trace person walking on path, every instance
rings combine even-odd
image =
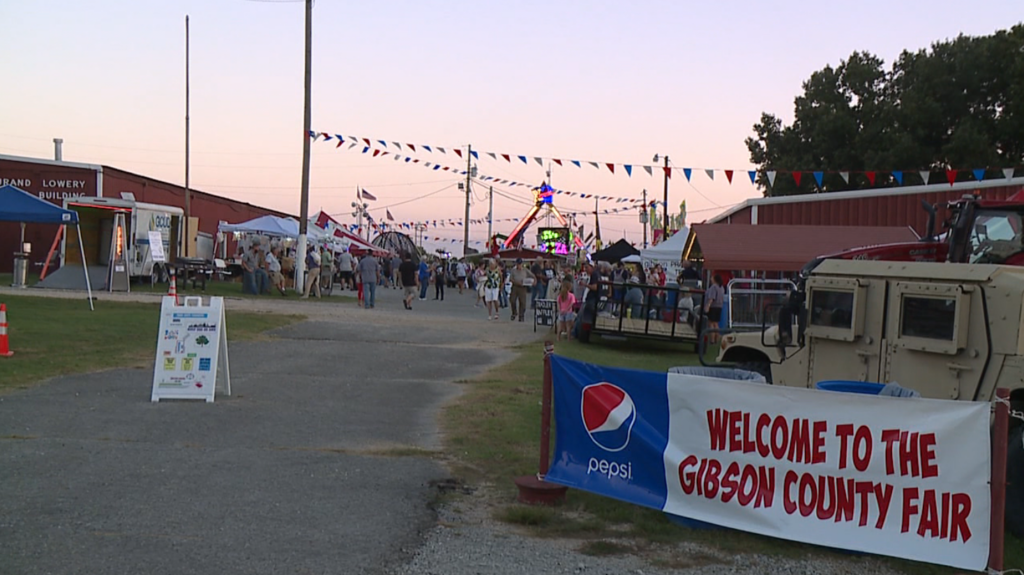
[[[536,283],[536,278],[532,272],[524,267],[522,258],[517,258],[515,266],[510,272],[510,276],[512,285],[511,304],[511,321],[515,321],[517,317],[520,322],[524,322],[527,300],[527,291]]]
[[[435,296],[434,300],[444,301],[444,296],[446,277],[445,269],[443,261],[438,261],[433,267],[433,280],[435,288]]]
[[[419,292],[419,300],[426,300],[426,296],[430,277],[430,269],[428,264],[425,259],[421,259],[418,268]]]
[[[399,269],[404,260],[396,252],[392,257],[390,263],[392,287],[395,289],[399,289],[400,285],[410,285],[408,284],[400,284],[401,277]]]
[[[404,292],[404,303],[407,310],[412,310],[412,301],[417,297],[418,287],[418,267],[412,260],[410,253],[404,252],[402,262],[398,265],[399,278],[402,284]]]
[[[311,291],[315,291],[316,297],[321,299],[320,280],[320,255],[317,249],[312,246],[308,246],[309,250],[306,255],[306,259],[307,275],[305,279],[305,286],[303,299],[310,298]]]
[[[707,328],[710,332],[709,337],[709,343],[713,345],[718,343],[719,335],[719,327],[724,301],[725,292],[721,275],[715,274],[712,279],[712,283],[705,292],[704,297],[704,308],[707,321]]]
[[[576,302],[576,298],[572,292],[572,282],[569,280],[564,280],[561,284],[557,297],[558,319],[556,329],[556,341],[560,341],[563,334],[568,342],[571,338],[572,326],[574,322],[575,316],[574,310]]]
[[[482,283],[485,303],[488,311],[488,320],[499,320],[499,290],[503,289],[503,279],[502,274],[495,260],[491,259],[488,264],[488,268],[485,273]]]
[[[456,273],[458,289],[461,295],[467,284],[467,277],[468,273],[467,268],[467,264],[463,261],[459,261],[456,265]]]
[[[484,294],[485,287],[484,285],[487,273],[487,264],[480,262],[478,266],[475,268],[473,277],[474,281],[474,287],[478,295],[477,302],[475,303],[475,307],[479,307],[486,304],[485,292]]]
[[[355,284],[353,274],[353,257],[347,248],[340,254],[338,261],[338,267],[340,275],[342,290],[355,290]]]
[[[377,285],[382,276],[380,266],[376,258],[366,254],[359,262],[357,269],[363,286],[364,296],[364,308],[371,309],[375,307],[375,296]]]
[[[540,260],[535,260],[529,270],[535,279],[535,282],[531,289],[530,302],[531,309],[535,309],[535,303],[537,299],[542,299],[546,293],[547,287],[547,279],[542,264]]]

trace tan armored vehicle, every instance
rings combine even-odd
[[[718,360],[738,364],[765,375],[775,385],[810,387],[824,380],[845,380],[887,383],[894,382],[932,398],[985,401],[993,399],[996,387],[1010,388],[1018,404],[1024,399],[1024,268],[998,265],[846,260],[823,260],[803,278],[802,287],[791,295],[789,303],[777,315],[781,321],[761,332],[724,335]]]

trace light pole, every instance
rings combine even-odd
[[[663,157],[664,163],[664,193],[663,216],[663,232],[662,241],[666,240],[668,236],[669,223],[668,206],[669,165],[669,158],[667,155]],[[653,160],[656,164],[660,158],[659,154],[654,154]]]
[[[648,239],[647,232],[648,217],[647,206],[647,193],[645,188],[643,191],[643,203],[640,211],[639,220],[643,228],[643,243],[644,249],[647,249],[647,243]]]
[[[297,291],[302,291],[305,282],[304,273],[304,263],[306,255],[306,243],[308,220],[309,188],[310,174],[311,86],[312,16],[313,0],[305,0],[305,58],[304,81],[304,111],[303,150],[300,199],[299,233],[295,271],[296,287]]]

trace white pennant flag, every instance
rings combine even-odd
[[[401,159],[402,157],[398,155],[393,155],[393,159],[397,161]]]
[[[440,147],[436,148],[442,153],[445,154],[446,152],[444,148]]]
[[[714,171],[716,170],[710,169],[706,169],[704,170],[708,177],[713,181],[714,179]]]
[[[587,162],[595,168],[599,169],[599,167],[598,163],[590,161],[591,162]]]
[[[491,158],[496,160],[497,158],[496,154],[492,152],[487,152],[487,153]]]
[[[926,186],[929,182],[930,178],[930,171],[924,170],[923,170],[919,172],[919,174]]]
[[[644,170],[646,171],[649,176],[653,175],[652,172],[652,167],[650,166],[643,166]]]
[[[543,163],[542,158],[538,157],[534,157],[534,159],[538,164],[539,165],[543,167]]]
[[[843,178],[844,182],[848,184],[849,182],[849,172],[847,171],[842,171],[840,172],[839,173],[842,178]]]
[[[1003,168],[1003,173],[1006,179],[1012,179],[1015,169],[1013,168]]]
[[[399,142],[393,142],[393,143],[396,148],[400,150],[402,146],[401,145]]]
[[[352,149],[354,147],[358,145],[356,142],[354,142],[349,145],[348,149]]]
[[[767,177],[769,183],[769,187],[773,187],[777,175],[776,171],[772,170],[773,171],[766,171],[765,173]]]

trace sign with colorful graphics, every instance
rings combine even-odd
[[[151,401],[157,402],[163,399],[201,399],[212,403],[217,390],[230,397],[230,378],[223,297],[211,297],[206,304],[201,297],[185,297],[182,305],[177,305],[175,297],[164,297],[162,303],[152,390]]]
[[[557,434],[554,461],[545,479],[706,523],[819,545],[886,555],[973,570],[984,570],[988,559],[991,509],[989,486],[991,466],[988,403],[863,395],[776,386],[697,376],[605,368],[553,356],[552,366]]]

